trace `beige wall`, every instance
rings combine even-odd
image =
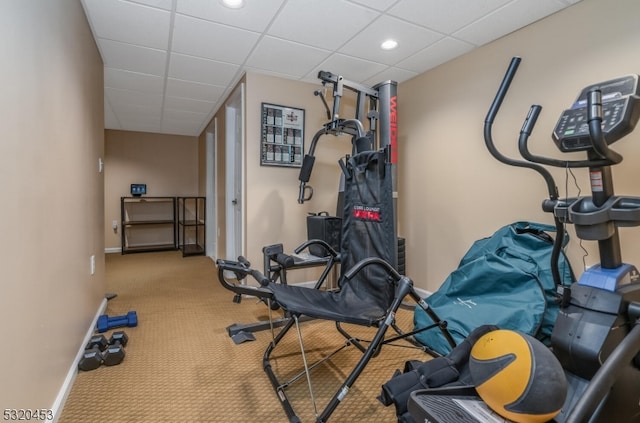
[[[0,18],[0,44],[2,92],[0,96],[0,127],[3,131],[0,146],[0,185],[3,205],[0,212],[3,224],[2,242],[0,246],[0,312],[3,346],[0,350],[0,408],[52,409],[67,376],[76,367],[75,359],[104,296],[103,175],[98,173],[98,159],[103,156],[103,65],[79,1],[14,0],[3,3]],[[90,255],[96,258],[96,274],[90,275]]]
[[[314,135],[327,120],[326,113],[320,99],[312,93],[321,85],[297,82],[251,73],[246,75],[246,163],[246,254],[254,263],[262,263],[262,246],[282,242],[286,251],[290,252],[307,239],[306,226],[306,217],[309,212],[327,211],[335,215],[340,173],[338,159],[351,151],[350,137],[326,135],[320,138],[316,151],[316,159],[309,183],[314,189],[313,198],[301,205],[297,203],[299,184],[299,168],[260,166],[261,106],[263,102],[305,109],[305,152],[308,152],[310,143]],[[348,117],[353,111],[353,97],[345,89],[343,117]],[[287,277],[293,282],[307,279],[307,274],[301,270]]]
[[[194,137],[113,130],[105,130],[105,137],[105,247],[108,251],[120,248],[121,227],[115,232],[112,227],[113,220],[120,222],[120,197],[130,195],[130,183],[147,183],[147,196],[193,196],[199,194],[198,175],[199,162],[198,139]]]
[[[494,139],[507,154],[517,155],[517,140],[523,120],[532,103],[545,106],[531,138],[531,150],[539,154],[560,156],[549,135],[563,109],[569,107],[584,86],[626,74],[640,72],[640,56],[636,54],[640,33],[637,17],[640,13],[640,3],[635,0],[584,0],[574,6],[400,85],[399,90],[400,176],[400,231],[407,237],[407,272],[421,288],[435,290],[453,269],[474,240],[488,235],[501,226],[517,220],[529,220],[551,223],[552,217],[541,212],[540,203],[547,194],[542,178],[530,170],[509,167],[494,160],[486,150],[482,136],[484,118],[511,57],[517,55],[524,59],[494,126]],[[638,165],[640,158],[639,130],[613,146],[626,159],[613,170],[616,193],[640,196]],[[640,231],[632,228],[621,229],[623,259],[634,263],[640,254]],[[582,252],[574,235],[569,252],[576,273],[582,272]],[[583,242],[590,252],[585,262],[590,265],[600,261],[593,242]],[[589,182],[585,171],[574,171],[584,194],[589,194]],[[561,195],[565,195],[565,173],[557,169],[554,173]],[[569,179],[569,196],[578,192]]]
[[[245,85],[245,126],[244,188],[246,209],[245,218],[245,255],[255,263],[262,263],[262,249],[266,244],[283,243],[286,251],[291,252],[306,239],[306,217],[309,212],[327,211],[334,215],[336,207],[339,178],[338,159],[350,151],[350,137],[323,136],[318,144],[313,172],[309,183],[314,189],[313,199],[301,205],[297,204],[299,181],[299,168],[286,168],[260,165],[261,106],[263,102],[305,109],[305,151],[307,151],[312,138],[327,120],[324,108],[319,98],[313,95],[313,91],[320,88],[320,84],[298,82],[249,72],[240,82]],[[226,258],[225,213],[225,144],[226,140],[225,109],[224,104],[211,121],[217,118],[217,186],[216,195],[218,220],[217,233],[218,258]],[[342,110],[344,116],[352,116],[355,108],[354,96],[346,90]],[[198,180],[200,194],[204,195],[206,184],[206,160],[200,157]],[[307,280],[315,273],[299,271],[289,277],[290,281]],[[199,154],[204,154],[207,136],[203,133],[199,138]],[[332,101],[330,89],[327,101]]]

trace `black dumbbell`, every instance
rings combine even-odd
[[[109,343],[107,339],[104,335],[93,335],[88,342],[87,347],[86,345],[85,350],[93,349],[94,347],[98,347],[99,350],[102,351],[107,347]]]
[[[103,360],[102,356],[102,352],[108,345],[108,341],[104,335],[96,335],[91,337],[79,362],[78,366],[80,370],[87,371],[96,369],[101,365]]]
[[[97,345],[89,349],[85,349],[83,355],[78,362],[78,366],[79,370],[88,371],[97,369],[102,363],[102,353]]]
[[[118,331],[113,333],[108,342],[108,346],[103,353],[103,365],[110,366],[120,364],[123,360],[125,356],[125,352],[124,348],[128,341],[128,337],[124,331]]]
[[[78,364],[78,368],[84,371],[95,370],[102,364],[109,366],[120,364],[123,360],[125,356],[124,346],[127,344],[128,340],[126,333],[122,331],[118,331],[113,333],[108,342],[104,335],[98,335],[91,338],[88,343],[84,353]]]

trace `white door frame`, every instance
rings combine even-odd
[[[217,168],[216,164],[218,154],[217,151],[217,116],[206,130],[206,223],[206,243],[205,247],[207,256],[215,260],[218,255],[218,239],[217,198]]]
[[[226,221],[226,259],[235,260],[240,255],[244,255],[245,245],[245,226],[244,175],[243,159],[244,155],[245,122],[244,117],[244,83],[241,83],[230,96],[225,105],[225,117],[226,121],[225,128],[226,138],[225,159],[225,199]]]

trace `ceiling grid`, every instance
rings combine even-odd
[[[226,8],[220,0],[81,0],[105,66],[105,128],[113,129],[196,136],[202,132],[231,90],[247,70],[294,80],[316,83],[318,71],[325,70],[338,73],[349,80],[371,86],[385,80],[404,81],[571,5],[580,0],[247,0],[241,9]],[[394,38],[399,44],[394,50],[383,50],[379,45],[388,38]]]

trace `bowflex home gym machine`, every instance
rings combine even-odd
[[[351,155],[356,154],[358,150],[388,149],[390,153],[392,193],[395,217],[397,208],[397,83],[393,81],[385,81],[371,87],[346,79],[342,76],[328,71],[319,71],[318,77],[324,89],[314,90],[314,95],[320,98],[325,107],[328,120],[313,136],[308,152],[304,156],[299,175],[299,190],[298,203],[301,204],[312,199],[313,189],[309,183],[315,161],[315,153],[319,142],[325,135],[340,136],[346,135],[351,137]],[[313,238],[298,246],[292,254],[285,253],[282,244],[275,244],[263,247],[263,274],[271,280],[287,284],[287,272],[305,268],[325,266],[315,285],[315,289],[325,285],[329,277],[333,277],[336,266],[340,261],[339,248],[325,248],[325,240]],[[264,321],[245,323],[235,323],[227,327],[228,335],[237,343],[256,339],[251,333],[283,326],[289,319],[271,319]],[[253,287],[239,284],[234,299],[238,304],[241,300],[241,295],[254,296],[269,299],[268,295]],[[398,270],[404,275],[404,239],[400,238],[392,251]],[[351,117],[345,118],[343,99],[348,94],[355,95],[355,111]],[[337,204],[337,216],[342,217],[344,198],[344,173],[341,173],[341,180]],[[318,249],[328,253],[322,257],[304,253],[313,249]],[[330,109],[325,96],[325,90],[328,86],[331,90],[332,104]],[[394,236],[397,236],[397,219],[394,223]],[[351,101],[353,97],[346,99]]]
[[[329,84],[332,88],[333,108],[329,108],[322,90],[315,90],[314,95],[319,96],[324,104],[329,121],[313,136],[308,152],[304,157],[299,176],[300,181],[298,202],[302,204],[312,198],[313,194],[312,186],[308,185],[315,160],[315,149],[320,138],[325,135],[331,135],[338,136],[343,134],[352,135],[352,155],[359,149],[365,149],[374,150],[389,147],[392,167],[392,182],[393,198],[397,200],[397,83],[393,81],[385,81],[370,88],[327,71],[319,71],[318,77],[326,88]],[[341,103],[345,88],[357,94],[354,117],[349,119],[341,118]],[[364,126],[364,120],[368,121],[368,130]],[[340,205],[337,210],[341,211]]]
[[[572,223],[579,239],[598,241],[600,263],[585,270],[578,282],[558,293],[561,309],[551,337],[552,350],[564,368],[569,388],[563,408],[554,421],[561,423],[640,422],[640,314],[640,283],[636,267],[622,262],[618,227],[640,226],[640,197],[614,195],[611,166],[621,162],[623,157],[608,146],[632,132],[640,116],[640,87],[637,75],[629,75],[592,85],[583,89],[572,106],[563,112],[553,132],[553,140],[562,153],[585,152],[588,158],[582,160],[561,160],[532,154],[528,147],[528,140],[542,108],[537,105],[532,106],[521,129],[518,146],[524,161],[511,159],[499,152],[493,141],[491,130],[495,118],[518,68],[521,58],[515,57],[511,62],[485,120],[484,133],[486,146],[495,158],[508,165],[532,169],[542,175],[548,187],[550,198],[542,203],[543,211],[552,213],[559,229],[553,260],[557,261],[562,244],[563,224]],[[543,165],[561,168],[588,168],[591,182],[591,196],[560,199],[552,176]],[[445,408],[456,407],[453,402],[443,402],[443,397],[427,391],[417,391],[411,394],[408,407],[416,421],[442,422],[447,420],[437,416],[436,403]]]
[[[399,332],[398,336],[386,337],[388,328],[396,329],[395,315],[405,298],[411,299],[433,319],[433,327],[439,327],[453,347],[455,342],[446,330],[446,322],[441,321],[414,289],[412,280],[396,271],[397,247],[395,201],[392,167],[396,161],[395,81],[378,85],[380,91],[358,92],[358,109],[355,116],[362,116],[362,105],[365,97],[387,106],[377,109],[369,108],[368,119],[379,124],[379,148],[374,148],[374,132],[366,133],[359,119],[342,120],[338,116],[335,105],[339,101],[343,78],[320,72],[321,79],[334,83],[334,112],[332,120],[314,137],[310,154],[305,156],[301,173],[300,202],[308,200],[313,193],[307,186],[314,159],[312,151],[321,135],[346,133],[353,135],[354,154],[339,162],[345,179],[342,230],[340,249],[340,274],[337,290],[319,289],[323,279],[316,282],[315,288],[276,282],[271,274],[264,274],[250,267],[250,263],[240,256],[237,261],[217,260],[218,278],[224,287],[238,294],[252,294],[276,304],[284,311],[287,322],[268,345],[263,357],[263,367],[290,422],[299,423],[300,419],[288,398],[287,389],[305,375],[316,423],[325,423],[345,399],[371,359],[379,355],[382,347],[410,335]],[[310,370],[347,347],[356,347],[362,354],[352,370],[341,369],[344,379],[321,410],[317,407]],[[300,322],[302,317],[334,323],[337,332],[344,337],[344,343],[312,364],[307,361]],[[285,375],[276,360],[283,357],[273,353],[277,348],[281,350],[286,335],[297,332],[304,369],[288,380],[282,380]],[[372,328],[369,340],[350,335],[345,324]],[[239,281],[249,274],[260,283],[259,287],[238,284],[226,278],[225,273],[233,272]],[[295,251],[317,243],[328,250],[334,258],[338,253],[327,243],[320,240],[309,240]],[[274,257],[286,271],[291,262],[279,249],[273,249]]]

